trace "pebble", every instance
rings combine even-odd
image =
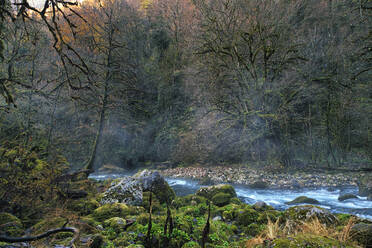
[[[199,180],[207,177],[217,183],[230,182],[245,185],[251,184],[258,180],[261,180],[268,183],[269,188],[287,188],[289,189],[295,187],[332,187],[355,186],[359,175],[350,173],[351,174],[337,174],[317,173],[317,175],[311,174],[307,174],[304,172],[292,174],[286,173],[270,173],[263,171],[259,171],[243,167],[233,167],[215,166],[213,167],[189,167],[171,168],[163,170],[162,171],[163,176],[175,178],[186,178]]]

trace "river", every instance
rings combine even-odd
[[[344,201],[337,201],[340,194],[348,193],[357,194],[359,189],[356,186],[344,187],[312,188],[290,189],[253,189],[243,185],[233,185],[239,198],[244,202],[248,204],[253,204],[258,201],[263,201],[279,210],[283,210],[289,207],[291,207],[284,203],[292,200],[299,196],[305,196],[313,198],[320,202],[319,206],[329,210],[335,213],[347,213],[359,216],[359,217],[372,220],[372,201],[367,201],[365,197],[358,197],[358,199],[351,199]],[[169,184],[175,191],[178,196],[182,196],[195,193],[201,186],[197,181],[187,179],[173,178],[165,178]],[[92,174],[90,177],[97,180],[103,180],[111,178],[119,178],[129,175],[119,174]]]

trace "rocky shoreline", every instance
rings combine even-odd
[[[333,174],[322,172],[324,173],[312,173],[312,174],[303,172],[289,173],[276,173],[261,171],[243,167],[239,168],[216,166],[212,167],[186,167],[170,168],[162,170],[161,172],[165,177],[178,178],[184,178],[216,183],[229,183],[247,185],[258,188],[272,188],[291,189],[307,187],[336,187],[357,186],[357,183],[360,177],[364,175],[363,173],[339,173]]]

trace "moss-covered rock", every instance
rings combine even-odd
[[[285,203],[289,205],[300,204],[304,204],[302,203],[309,204],[320,204],[318,203],[320,202],[315,199],[304,196],[300,196],[291,201]]]
[[[19,236],[23,234],[23,226],[20,220],[15,216],[9,213],[3,212],[1,212],[0,215],[0,233],[4,233],[9,236]]]
[[[237,218],[237,223],[240,225],[244,226],[248,226],[248,225],[253,223],[257,223],[259,215],[257,211],[251,208],[247,208],[243,210],[239,213],[239,214]]]
[[[113,217],[109,219],[104,221],[104,227],[108,227],[113,229],[116,233],[121,233],[126,225],[126,220],[122,218],[118,217]]]
[[[196,193],[196,195],[204,197],[207,199],[212,200],[212,199],[216,194],[220,193],[229,194],[231,197],[232,198],[237,196],[235,190],[233,186],[226,184],[220,184],[218,185],[211,186],[205,187],[201,187]]]
[[[221,207],[229,204],[232,197],[230,194],[224,193],[221,192],[216,194],[212,197],[212,201],[214,205]]]
[[[92,213],[94,213],[92,212],[100,206],[100,204],[94,199],[81,199],[79,200],[70,200],[67,204],[67,209],[78,213],[81,215],[88,215]]]
[[[288,209],[284,212],[284,217],[291,220],[298,221],[307,221],[316,218],[320,221],[320,223],[328,225],[333,225],[338,224],[338,220],[335,215],[331,214],[328,210],[315,206],[309,205],[301,205],[303,206],[298,206],[292,207]]]
[[[350,199],[357,199],[358,197],[356,195],[352,194],[343,194],[339,196],[338,199],[340,201],[344,201]]]
[[[217,209],[216,214],[220,215],[226,221],[232,221],[236,219],[238,217],[239,213],[243,211],[243,207],[240,205],[232,203],[230,203],[230,204],[223,207]]]
[[[198,204],[207,202],[207,200],[205,197],[199,196],[192,194],[182,197],[176,197],[172,204],[173,207],[178,208],[191,205],[192,206],[198,205]]]
[[[105,220],[109,219],[113,217],[121,217],[125,218],[126,216],[130,214],[131,210],[130,209],[126,204],[122,203],[115,203],[111,204],[106,204],[94,210],[93,214],[92,215],[95,219],[101,222]]]
[[[337,240],[327,237],[312,235],[298,235],[294,237],[291,237],[281,238],[275,239],[272,243],[272,247],[281,248],[296,248],[300,247],[313,248],[330,248],[339,247],[350,248],[355,247],[354,245],[341,242]]]

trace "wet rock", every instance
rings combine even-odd
[[[252,187],[250,188],[257,189],[263,189],[268,188],[268,183],[264,181],[256,181],[248,186]]]
[[[327,210],[316,206],[309,205],[305,205],[303,206],[298,206],[292,207],[288,209],[284,212],[284,216],[288,219],[302,221],[307,221],[316,218],[318,219],[320,223],[330,225],[334,225],[338,223],[338,220],[336,216],[332,214]]]
[[[103,195],[101,200],[101,204],[114,203],[116,202],[123,203],[130,205],[141,205],[143,198],[143,192],[150,191],[154,193],[161,203],[166,202],[170,203],[175,197],[175,193],[162,176],[156,170],[155,172],[151,171],[145,170],[138,173],[131,177],[126,177],[122,179],[115,184],[110,187]]]
[[[366,247],[368,248],[372,248],[372,224],[359,223],[361,224],[356,224],[351,228],[350,233],[350,237],[354,240]]]
[[[344,195],[340,195],[338,198],[339,201],[344,201],[350,199],[357,199],[358,197],[356,195],[352,194],[342,194]]]
[[[304,196],[300,196],[291,201],[285,203],[289,205],[290,205],[306,203],[307,204],[320,204],[318,203],[320,202],[315,199]]]

